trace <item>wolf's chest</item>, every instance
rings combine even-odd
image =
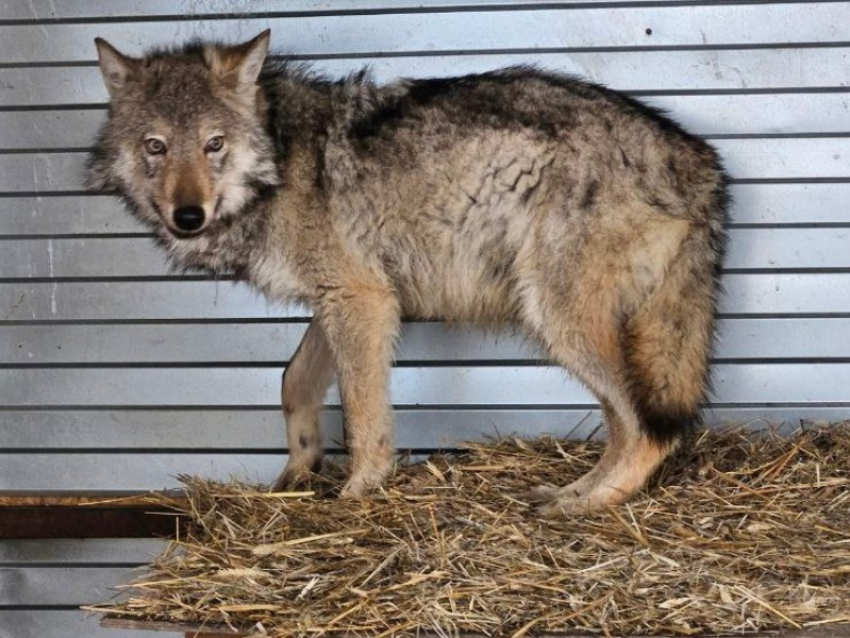
[[[248,281],[261,292],[271,299],[283,302],[302,299],[304,295],[304,288],[301,279],[283,256],[272,254],[267,254],[260,257],[250,264],[247,271]]]

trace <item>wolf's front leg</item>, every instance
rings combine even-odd
[[[346,439],[351,459],[351,474],[342,491],[344,497],[359,496],[380,485],[392,468],[394,461],[393,424],[388,385],[394,346],[399,329],[400,317],[398,302],[393,293],[379,286],[358,284],[345,289],[338,289],[328,294],[319,312],[336,365],[344,415]]]
[[[314,319],[308,327],[295,354],[284,372],[281,391],[281,403],[286,425],[289,457],[286,467],[275,483],[273,490],[279,491],[291,488],[306,478],[311,471],[318,471],[322,458],[322,447],[319,426],[319,417],[324,397],[333,378],[334,370],[333,358],[322,326]]]

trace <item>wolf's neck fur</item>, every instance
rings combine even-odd
[[[268,202],[256,200],[247,204],[239,215],[218,224],[198,238],[184,240],[176,239],[162,228],[158,238],[165,247],[174,264],[183,271],[202,270],[215,275],[228,275],[233,274],[243,279],[254,255],[263,247],[267,232],[270,209]]]

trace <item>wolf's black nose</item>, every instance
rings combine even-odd
[[[181,231],[190,232],[195,231],[202,227],[205,219],[205,213],[203,208],[198,206],[185,206],[175,210],[173,215],[175,224]]]

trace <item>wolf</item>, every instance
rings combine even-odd
[[[706,396],[728,207],[728,180],[715,149],[659,112],[621,93],[567,76],[523,66],[460,77],[400,80],[379,86],[366,69],[334,81],[269,53],[269,30],[237,45],[198,41],[129,58],[101,38],[96,41],[100,69],[110,96],[109,111],[87,163],[87,188],[117,195],[150,230],[178,268],[238,276],[272,300],[307,304],[314,316],[282,379],[282,404],[290,456],[274,489],[288,489],[318,470],[322,457],[318,418],[325,393],[335,377],[341,394],[351,469],[340,495],[357,498],[380,486],[394,464],[393,419],[387,388],[402,316],[520,329],[597,397],[608,429],[608,443],[597,465],[572,485],[534,487],[527,496],[543,517],[560,517],[624,502],[637,492],[697,420]]]

